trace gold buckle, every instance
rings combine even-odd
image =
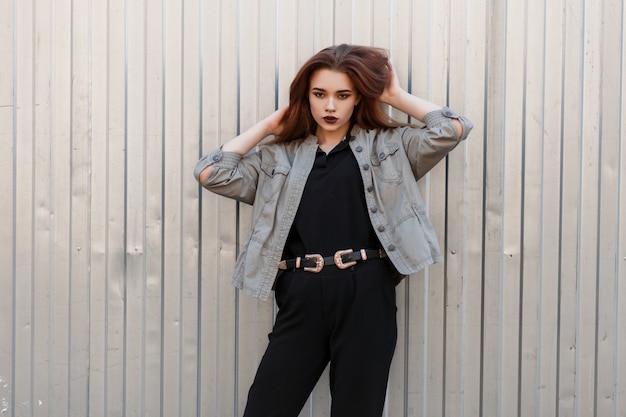
[[[304,267],[303,269],[306,271],[310,272],[319,273],[322,269],[324,266],[324,261],[323,257],[319,254],[311,254],[309,255],[305,255],[306,260],[307,259],[314,259],[316,263],[316,267]]]
[[[343,250],[337,251],[334,255],[334,261],[336,266],[340,269],[345,269],[352,266],[356,264],[356,261],[351,261],[347,263],[344,263],[342,259],[342,255],[353,253],[353,249],[345,249],[347,250]]]

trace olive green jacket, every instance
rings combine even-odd
[[[401,277],[414,273],[431,264],[442,260],[436,234],[427,216],[416,181],[424,175],[461,141],[466,138],[472,128],[471,121],[444,108],[425,115],[424,127],[404,127],[382,130],[367,130],[355,125],[351,130],[350,147],[360,167],[371,224],[390,260]],[[304,139],[261,146],[244,156],[216,149],[198,160],[194,173],[197,179],[200,172],[209,165],[213,166],[210,175],[203,186],[213,192],[252,205],[253,210],[249,233],[237,260],[232,283],[249,295],[262,299],[269,296],[278,272],[278,265],[309,174],[312,168],[318,146],[316,137],[312,135]],[[463,134],[458,138],[452,119],[457,119],[463,124]]]

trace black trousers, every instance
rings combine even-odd
[[[286,271],[277,280],[275,294],[279,309],[269,343],[249,392],[244,417],[297,417],[325,368],[330,361],[331,417],[381,417],[384,406],[388,376],[397,338],[395,287],[388,261],[375,259],[360,263],[349,269],[340,270],[333,266],[324,268],[319,274],[300,270]]]

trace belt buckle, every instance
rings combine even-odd
[[[345,249],[347,250],[343,250],[337,251],[334,255],[334,262],[336,266],[340,269],[345,269],[352,266],[356,264],[356,261],[352,261],[345,263],[344,263],[342,259],[342,255],[353,253],[353,249]]]
[[[324,261],[323,257],[319,254],[310,254],[305,256],[306,259],[314,259],[316,263],[316,267],[303,267],[304,271],[312,272],[315,273],[319,273],[322,269],[324,266]]]

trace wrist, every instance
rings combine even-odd
[[[259,121],[258,125],[259,131],[262,137],[266,137],[272,135],[273,133],[272,123],[270,119],[266,118]]]
[[[398,89],[397,91],[393,91],[388,92],[383,98],[382,96],[380,101],[395,108],[401,107],[402,102],[412,95],[402,89]]]
[[[259,123],[260,130],[263,132],[263,136],[266,137],[272,135],[277,135],[279,132],[280,123],[280,119],[276,119],[277,115],[274,113],[261,120]]]

